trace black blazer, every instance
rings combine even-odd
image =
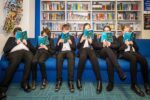
[[[70,36],[70,40],[72,41],[72,44],[70,44],[71,51],[75,51],[76,49],[76,45],[75,40],[73,36]],[[58,51],[58,52],[62,50],[63,46],[63,43],[60,43],[59,46],[56,44],[56,51]],[[60,37],[59,37],[57,42],[58,44],[58,41],[62,38]]]
[[[54,42],[52,38],[48,38],[49,42],[49,45],[45,45],[47,46],[48,50],[42,49],[38,49],[39,46],[38,45],[37,43],[36,50],[41,52],[46,53],[51,56],[55,54],[55,49]]]
[[[119,44],[116,37],[114,35],[113,37],[113,42],[111,44],[109,48],[111,48],[116,55],[119,48]],[[96,36],[95,35],[94,40],[95,43],[96,41],[95,45],[96,43],[94,50],[95,48],[96,52],[99,52],[103,47],[103,42],[99,42],[100,39],[101,41],[101,36],[98,40]]]
[[[16,38],[14,37],[9,37],[3,49],[5,57],[6,56],[7,56],[14,46],[15,47],[17,45],[16,40]],[[32,45],[28,39],[27,41],[27,46],[32,53],[34,54],[36,50],[35,49]]]
[[[118,41],[120,46],[119,47],[119,55],[121,56],[122,53],[124,53],[124,51],[127,47],[128,46],[124,43],[123,39],[123,35],[122,35],[118,37]],[[133,41],[133,46],[135,50],[135,52],[136,52],[140,53],[138,51],[138,47],[134,39]]]
[[[80,41],[83,35],[84,34],[82,34],[79,39],[79,41],[77,45],[77,47],[80,51],[82,49],[85,43],[85,39],[81,44]],[[94,48],[97,48],[97,44],[98,46],[97,42],[94,41],[94,39],[92,39],[92,44],[90,45]],[[95,36],[94,37],[95,39]],[[89,44],[90,44],[90,43],[89,42]]]

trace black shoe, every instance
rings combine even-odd
[[[31,89],[34,90],[36,89],[36,84],[34,79],[32,82],[32,84]]]
[[[21,85],[22,89],[26,92],[29,93],[27,92],[31,92],[31,88],[29,84],[25,83]]]
[[[120,80],[123,81],[126,79],[126,75],[121,71],[119,71],[119,74],[118,72]]]
[[[7,97],[5,92],[1,92],[3,93],[0,93],[0,100],[6,100]]]
[[[47,87],[48,81],[45,79],[42,80],[41,89],[45,89]]]
[[[107,91],[112,91],[114,86],[114,84],[110,82],[109,82],[106,88]]]
[[[77,84],[76,82],[77,86],[77,88],[80,90],[82,90],[82,85],[80,80],[77,80]]]
[[[74,85],[72,81],[69,81],[68,85],[69,87],[70,92],[73,93],[74,91]]]
[[[55,90],[56,92],[60,90],[62,82],[61,81],[57,81],[55,88]]]
[[[100,81],[98,81],[97,87],[96,92],[97,90],[97,94],[100,94],[102,90],[102,82]]]
[[[141,90],[139,86],[135,85],[131,86],[131,89],[138,95],[144,97],[145,95],[143,91]]]
[[[148,84],[143,85],[145,86],[145,91],[147,95],[150,95],[150,85]]]

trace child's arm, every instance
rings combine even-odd
[[[98,42],[97,37],[98,36],[94,35],[93,41],[91,45],[92,45],[92,46],[95,50],[99,50],[103,48],[103,44]]]
[[[9,37],[3,49],[4,53],[6,54],[10,52],[13,47],[17,45],[16,40],[14,37]]]
[[[51,39],[49,39],[49,45],[47,46],[48,48],[48,53],[49,51],[51,55],[54,55],[55,54],[55,50],[54,41],[51,37]]]
[[[71,49],[75,51],[76,49],[76,45],[75,40],[73,36],[70,37],[70,38],[72,42],[72,44],[70,44]]]
[[[124,51],[127,47],[128,46],[124,43],[123,38],[123,36],[119,36],[118,39],[119,47],[119,51]]]
[[[85,40],[81,42],[81,41],[83,34],[82,34],[79,39],[77,46],[78,49],[82,48],[85,42]]]
[[[114,35],[113,37],[113,41],[110,46],[110,48],[114,49],[118,49],[119,48],[119,44],[116,37]]]

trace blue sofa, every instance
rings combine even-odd
[[[142,39],[137,39],[136,41],[139,47],[139,50],[143,56],[145,56],[148,62],[149,76],[150,74],[150,44],[150,40]],[[53,56],[52,58],[50,58],[45,62],[46,64],[46,68],[49,82],[55,82],[56,80],[56,60]],[[130,71],[129,62],[121,59],[118,59],[120,64],[122,68],[126,74],[127,75],[127,79],[123,82],[121,82],[116,71],[114,77],[115,83],[130,83]],[[91,65],[90,61],[88,60],[86,63],[85,71],[84,71],[82,79],[85,81],[96,81]],[[98,59],[99,61],[100,66],[100,70],[102,78],[103,81],[106,82],[108,81],[107,68],[106,64],[105,59]],[[2,57],[2,59],[0,61],[0,81],[3,78],[7,67],[8,67],[9,62],[4,58],[6,57]],[[13,79],[13,82],[20,82],[22,77],[24,66],[23,68],[23,64],[20,64],[19,68],[16,73]],[[67,61],[65,60],[63,64],[63,80],[67,80]],[[137,78],[139,83],[143,83],[143,79],[142,79],[139,65],[138,63],[138,67]],[[77,56],[75,59],[75,71],[74,69],[75,73],[75,79],[76,81],[77,72],[77,68],[79,59]],[[38,66],[38,81],[42,80],[41,79],[41,74]],[[35,44],[36,43],[34,39],[30,39],[31,43],[32,42],[34,46]],[[57,39],[55,39],[54,42],[56,44]],[[78,39],[75,40],[78,41]]]

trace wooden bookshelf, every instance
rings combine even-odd
[[[135,32],[139,34],[141,33],[142,29],[142,17],[141,19],[142,10],[141,3],[142,5],[142,0],[80,0],[80,3],[79,0],[41,0],[41,5],[40,9],[41,15],[41,29],[48,26],[54,34],[59,34],[61,31],[61,26],[65,23],[70,23],[72,28],[71,31],[73,34],[77,34],[77,35],[82,33],[83,24],[86,23],[90,23],[95,33],[98,33],[102,31],[104,26],[107,25],[111,25],[109,26],[113,29],[112,30],[116,35],[116,36],[120,34],[120,26],[125,24],[130,25]]]

